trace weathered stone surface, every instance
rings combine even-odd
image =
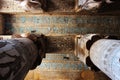
[[[47,51],[47,52],[51,52],[52,54],[49,53],[50,55],[46,57],[43,61],[43,63],[38,67],[40,68],[36,70],[38,75],[39,76],[31,77],[33,78],[37,77],[37,79],[40,78],[43,80],[50,80],[56,79],[54,80],[61,79],[66,80],[64,79],[70,80],[68,79],[77,80],[82,80],[81,75],[79,71],[83,69],[86,69],[87,67],[81,63],[77,61],[77,58],[73,55],[69,55],[69,56],[66,54],[73,54],[74,48],[74,35],[81,34],[92,33],[111,34],[120,34],[120,27],[119,29],[120,21],[120,17],[118,16],[88,16],[82,15],[84,16],[78,15],[59,15],[61,14],[53,15],[44,14],[38,15],[40,14],[35,15],[29,14],[30,15],[25,14],[27,15],[15,14],[17,15],[10,15],[4,16],[5,20],[4,27],[5,25],[5,34],[19,33],[30,32],[33,30],[36,30],[36,33],[42,33],[48,36],[49,41],[49,48]],[[99,79],[95,77],[95,80],[107,80],[109,79],[104,79],[104,77],[100,78]],[[53,53],[58,54],[64,53],[63,54],[65,55],[59,55],[55,56]],[[98,75],[97,77],[99,77]],[[54,42],[51,42],[52,41]],[[70,71],[71,70],[73,71]]]

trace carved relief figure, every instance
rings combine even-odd
[[[34,12],[35,10],[42,11],[46,11],[47,9],[47,1],[45,0],[14,0],[17,1],[22,8],[26,11]]]
[[[108,6],[111,6],[111,3],[113,5],[119,2],[118,0],[76,0],[76,2],[75,11],[78,12],[82,10],[96,10],[104,7],[104,8]],[[116,8],[115,6],[114,9]]]

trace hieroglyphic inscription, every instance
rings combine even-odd
[[[48,45],[47,48],[48,46],[47,51],[49,53],[56,53],[54,52],[61,53],[74,53],[74,48],[75,44],[74,41],[75,43],[74,38],[73,36],[49,36],[47,37],[49,42],[48,41]]]
[[[120,34],[120,27],[119,29],[120,21],[120,17],[118,16],[84,16],[68,15],[51,15],[53,16],[47,15],[12,15],[14,16],[10,17],[12,19],[8,19],[8,17],[6,17],[7,19],[5,24],[6,28],[6,29],[10,30],[8,32],[20,33],[29,32],[33,30],[36,30],[37,33],[42,33],[48,35],[66,34],[81,34],[92,33],[96,33],[113,34]]]
[[[43,70],[54,70],[52,71],[59,70],[77,70],[88,69],[88,67],[79,61],[77,62],[71,61],[70,63],[69,61],[67,62],[68,61],[65,62],[61,60],[61,62],[54,62],[56,63],[52,62],[42,62],[44,63],[40,65],[40,69]]]

